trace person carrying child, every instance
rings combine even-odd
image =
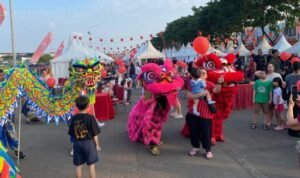
[[[206,86],[206,82],[201,78],[200,79],[200,75],[199,70],[195,69],[192,69],[190,73],[191,77],[192,78],[190,82],[191,92],[193,94],[197,94],[201,93],[205,94],[206,99],[208,104],[215,104],[215,101],[212,101],[210,93],[206,90],[205,91]],[[199,99],[194,99],[193,110],[193,114],[197,116],[200,116],[200,114],[197,110],[198,102],[199,104]]]
[[[73,159],[73,163],[76,167],[76,178],[82,178],[82,168],[83,164],[87,164],[89,167],[89,174],[90,178],[96,178],[95,164],[98,160],[97,152],[101,151],[98,139],[98,134],[100,133],[100,129],[94,116],[89,114],[88,114],[87,110],[89,106],[89,101],[88,97],[84,96],[79,96],[75,102],[78,109],[79,113],[75,115],[71,118],[68,134],[74,139],[73,150],[74,150]]]

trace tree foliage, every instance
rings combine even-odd
[[[203,35],[211,35],[213,41],[217,37],[222,39],[230,37],[235,32],[243,32],[245,27],[261,27],[264,35],[272,42],[272,40],[263,27],[269,26],[272,31],[278,32],[278,27],[277,25],[279,21],[285,20],[288,28],[294,26],[295,22],[300,15],[300,0],[226,0],[215,0],[209,2],[206,6],[194,7],[192,9],[194,13],[190,16],[182,17],[168,24],[164,32],[164,38],[166,42],[166,46],[172,46],[178,44],[190,42],[197,36],[199,31],[203,32]],[[155,39],[152,41],[159,40],[160,39]]]
[[[45,54],[43,55],[39,58],[38,63],[49,63],[52,58],[53,60],[53,57],[49,54]]]

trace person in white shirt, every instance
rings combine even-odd
[[[273,82],[273,97],[274,111],[277,122],[277,126],[273,129],[276,130],[283,130],[286,126],[285,122],[284,122],[282,114],[284,110],[284,101],[282,97],[282,79],[278,77],[274,78],[272,82]]]

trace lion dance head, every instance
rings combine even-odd
[[[231,54],[229,54],[223,58],[218,57],[216,54],[211,53],[211,54],[204,56],[198,58],[195,64],[200,68],[203,68],[207,70],[208,74],[208,80],[214,83],[218,83],[218,79],[222,76],[224,77],[224,85],[226,86],[230,86],[230,85],[241,81],[244,80],[244,76],[243,72],[236,71],[234,67],[233,66],[235,58],[235,55],[230,53]]]
[[[74,61],[72,65],[71,70],[70,72],[73,79],[77,80],[82,82],[86,91],[87,95],[90,99],[90,103],[94,104],[95,102],[95,95],[98,81],[100,80],[101,74],[103,67],[100,62],[97,58],[93,58],[95,59],[86,59],[82,61],[78,60]]]

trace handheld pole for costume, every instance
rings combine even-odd
[[[18,125],[19,123],[18,128],[18,144],[17,157],[18,155],[17,162],[18,167],[19,165],[20,160],[20,156],[21,140],[21,108],[22,110],[21,103],[21,98],[17,99],[19,100],[18,103]]]

